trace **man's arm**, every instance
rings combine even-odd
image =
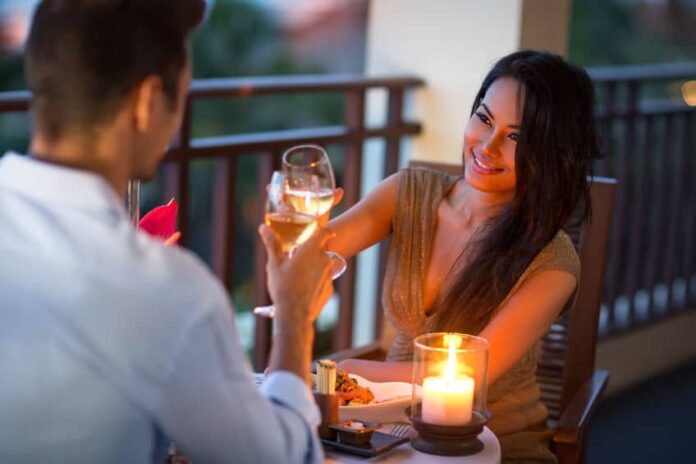
[[[163,395],[155,415],[166,436],[196,463],[215,463],[236,462],[243,463],[278,462],[307,463],[320,462],[323,456],[316,434],[316,427],[319,422],[319,413],[305,381],[293,373],[279,370],[270,374],[261,390],[256,388],[245,354],[237,338],[230,307],[216,309],[194,324],[182,345],[163,390]]]
[[[333,292],[330,265],[325,246],[332,234],[325,230],[319,230],[308,240],[294,250],[292,260],[283,254],[279,240],[270,228],[264,225],[259,230],[267,255],[267,264],[268,290],[276,308],[275,324],[276,332],[269,362],[269,371],[282,370],[292,372],[308,381],[314,335],[314,323],[319,313]]]
[[[307,384],[314,332],[313,323],[332,291],[329,260],[326,255],[325,245],[330,235],[321,230],[297,249],[291,260],[283,254],[277,238],[268,227],[262,226],[260,231],[268,256],[267,268],[269,292],[276,305],[276,335],[271,353],[268,377],[260,392],[255,386],[245,355],[237,337],[227,296],[220,285],[215,286],[217,294],[211,309],[195,322],[180,345],[170,374],[163,388],[164,393],[156,414],[166,435],[196,462],[280,462],[305,463],[321,462],[323,455],[316,432],[320,419],[319,412]]]

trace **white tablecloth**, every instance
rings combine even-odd
[[[333,450],[327,450],[325,464],[332,464],[376,462],[386,464],[409,464],[413,463],[426,464],[499,464],[501,459],[501,454],[499,442],[493,433],[485,426],[483,432],[478,436],[484,445],[484,449],[475,455],[458,457],[440,456],[432,455],[423,453],[412,448],[409,441],[403,444],[378,456],[369,459]]]

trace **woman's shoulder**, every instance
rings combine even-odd
[[[433,188],[444,188],[446,191],[450,186],[456,182],[459,176],[452,175],[435,169],[423,167],[409,167],[399,170],[399,184],[426,190]]]
[[[570,273],[579,279],[580,275],[580,261],[571,239],[563,230],[559,230],[554,237],[541,251],[535,258],[530,266],[530,271],[537,272],[544,270],[551,270],[553,269],[562,270]]]

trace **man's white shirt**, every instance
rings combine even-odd
[[[166,246],[131,227],[121,200],[99,175],[46,163],[10,152],[0,159],[0,462],[145,463],[162,461],[172,441],[197,463],[256,463],[321,462],[323,454],[315,432],[320,416],[308,387],[298,376],[280,371],[271,374],[260,390],[256,388],[245,354],[238,340],[229,299],[221,284],[192,252]]]

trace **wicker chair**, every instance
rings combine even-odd
[[[592,220],[580,223],[572,219],[568,223],[576,225],[564,228],[573,241],[581,261],[582,273],[575,305],[556,320],[542,340],[542,353],[537,371],[543,401],[549,409],[549,425],[554,431],[553,442],[554,450],[560,463],[584,463],[584,453],[589,421],[608,381],[608,372],[594,369],[598,321],[603,283],[604,268],[610,231],[613,198],[616,180],[606,178],[593,178],[591,182]],[[385,354],[377,342],[367,346],[334,353],[331,357],[337,360],[353,358],[377,360],[384,360]],[[429,168],[457,174],[461,172],[461,166],[419,162],[412,162],[411,166]]]

